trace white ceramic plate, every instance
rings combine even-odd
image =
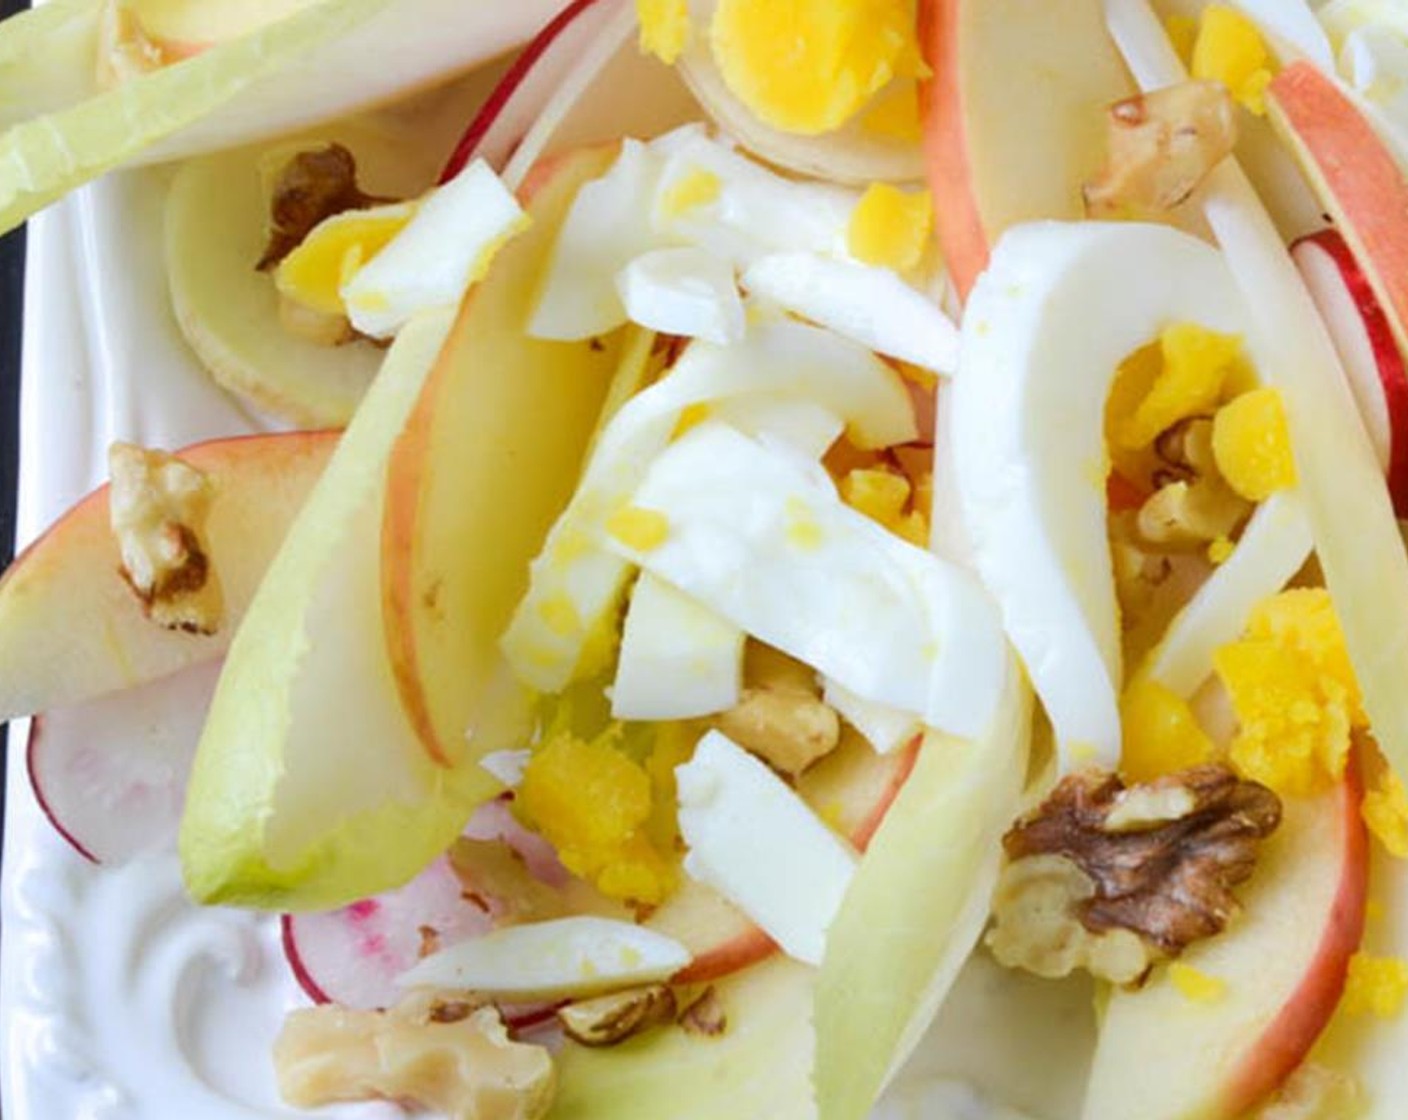
[[[278,1105],[269,1053],[283,1013],[303,1001],[280,952],[275,919],[238,911],[194,908],[183,896],[175,857],[169,850],[118,868],[99,868],[83,860],[52,829],[35,802],[23,765],[28,726],[12,724],[0,907],[0,1093],[8,1120],[251,1120],[298,1115]],[[167,172],[158,169],[114,175],[78,193],[31,223],[25,317],[19,541],[23,545],[105,476],[106,447],[117,437],[164,448],[258,428],[262,422],[212,385],[184,345],[166,303],[159,235]],[[1089,1000],[1080,988],[1046,987],[1033,1007],[1031,985],[982,965],[968,970],[941,1022],[880,1111],[886,1117],[913,1116],[933,1120],[1006,1120],[1019,1114],[986,1106],[955,1075],[1048,1120],[1075,1116],[1090,1025]],[[336,1120],[389,1120],[403,1114],[391,1105],[373,1104],[318,1112]],[[1027,1012],[1005,1019],[1002,1007],[1015,997]]]

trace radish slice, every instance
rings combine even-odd
[[[355,1009],[374,1009],[395,1005],[402,996],[393,980],[430,951],[490,932],[494,925],[490,912],[465,898],[465,889],[446,857],[442,857],[405,887],[334,911],[289,915],[283,918],[283,946],[295,976],[307,994],[318,1003],[332,1002]]]
[[[31,724],[27,753],[28,772],[38,802],[52,823],[82,856],[98,863],[115,864],[174,843],[181,815],[188,772],[221,665],[218,660],[193,667],[156,681],[36,716]]]
[[[470,895],[447,855],[437,860],[404,887],[336,910],[283,915],[283,949],[300,987],[316,1002],[369,1010],[393,1005],[403,997],[394,979],[429,953],[495,929],[494,900]],[[504,841],[521,857],[531,874],[553,887],[565,887],[570,878],[546,840],[524,828],[513,816],[508,795],[481,805],[465,828],[467,839]],[[522,1026],[543,1016],[538,1006],[515,1008],[509,1020]]]
[[[1390,492],[1399,517],[1408,515],[1408,398],[1408,365],[1394,338],[1392,326],[1368,279],[1359,267],[1347,242],[1337,231],[1326,230],[1300,240],[1292,249],[1296,262],[1340,354],[1352,390],[1381,465],[1386,469]]]
[[[529,131],[592,45],[601,42],[604,31],[625,5],[619,0],[574,0],[543,28],[524,49],[467,128],[440,178],[442,183],[454,178],[473,158],[483,158],[496,167],[502,167],[516,147]]]

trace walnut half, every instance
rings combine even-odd
[[[1064,976],[1078,966],[1118,983],[1137,982],[1159,957],[1177,957],[1189,944],[1220,932],[1239,908],[1231,887],[1246,880],[1254,869],[1257,845],[1279,825],[1282,806],[1273,792],[1257,783],[1241,780],[1221,764],[1197,767],[1129,788],[1115,775],[1091,771],[1067,776],[1041,806],[1014,826],[1003,839],[1009,862],[997,892],[988,944],[1001,963],[1050,976]]]
[[[673,991],[665,984],[654,984],[567,1004],[558,1010],[556,1014],[565,1034],[573,1040],[586,1046],[599,1047],[614,1045],[651,1029],[673,1022],[676,1015],[676,1001]]]
[[[496,1008],[418,995],[387,1012],[350,1010],[332,1005],[291,1012],[275,1044],[274,1057],[280,1092],[290,1105],[307,1109],[331,1103],[386,1099],[412,1102],[444,1114],[451,1120],[536,1120],[547,1112],[555,1091],[555,1067],[545,1047],[511,1041]]]

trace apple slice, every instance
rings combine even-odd
[[[0,720],[71,704],[165,676],[185,667],[221,656],[285,533],[333,450],[337,436],[331,433],[293,433],[217,440],[184,449],[180,457],[206,474],[215,489],[205,525],[213,569],[220,580],[226,611],[225,625],[211,637],[167,631],[150,621],[120,573],[121,559],[109,522],[107,486],[99,488],[63,515],[16,560],[0,582]]]
[[[1263,848],[1257,871],[1243,895],[1244,912],[1226,933],[1194,945],[1181,960],[1227,986],[1222,998],[1205,1004],[1188,1000],[1162,970],[1142,989],[1114,991],[1104,1015],[1083,1114],[1086,1120],[1233,1120],[1270,1094],[1304,1058],[1331,1018],[1344,987],[1349,959],[1359,945],[1364,926],[1369,846],[1359,811],[1363,790],[1353,774],[1336,789],[1313,799],[1287,800],[1282,825]]]
[[[799,776],[797,790],[809,804],[862,851],[868,846],[887,810],[912,771],[917,757],[918,742],[888,756],[877,755],[859,736],[847,731],[840,747]],[[652,914],[645,924],[680,941],[691,950],[692,960],[674,979],[681,983],[701,982],[717,978],[760,961],[778,949],[767,935],[712,889],[686,877],[677,892]]]
[[[120,863],[142,853],[166,847],[175,840],[189,767],[221,666],[215,659],[149,683],[72,706],[48,711],[31,721],[26,767],[39,805],[55,828],[83,857],[98,863]]]
[[[1337,231],[1325,230],[1301,239],[1293,247],[1293,256],[1337,347],[1361,415],[1386,472],[1390,494],[1399,517],[1408,516],[1408,364],[1394,337],[1391,323],[1346,240]]]
[[[1335,81],[1307,62],[1297,61],[1286,67],[1266,90],[1271,119],[1300,162],[1308,178],[1343,235],[1382,308],[1400,352],[1408,353],[1408,180],[1390,148]]]
[[[961,298],[965,299],[999,235],[1013,224],[1032,219],[1078,219],[1084,216],[1081,186],[1102,167],[1106,151],[1104,107],[1136,92],[1106,31],[1100,0],[1071,0],[1058,4],[1034,4],[1018,0],[925,0],[920,5],[920,41],[934,77],[920,87],[921,112],[937,230],[947,266]]]
[[[564,216],[581,183],[604,172],[616,153],[612,147],[567,154],[534,174],[524,188],[534,223],[528,234],[506,248],[489,280],[469,297],[443,358],[431,374],[390,457],[382,546],[382,597],[390,664],[408,717],[435,762],[452,766],[465,758],[472,729],[476,757],[505,745],[484,722],[498,706],[485,701],[505,673],[498,642],[528,584],[528,566],[572,492],[619,356],[618,339],[563,343],[529,339],[524,333],[535,290]],[[492,778],[474,766],[480,798],[496,791]],[[514,278],[512,282],[492,283],[494,275]]]
[[[187,889],[196,900],[293,909],[332,907],[380,892],[408,880],[451,844],[469,814],[462,776],[430,763],[400,708],[386,652],[379,605],[379,532],[389,454],[450,329],[449,312],[416,319],[401,331],[371,389],[271,565],[233,641],[192,769],[179,841]]]

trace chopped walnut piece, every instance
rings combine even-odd
[[[1252,504],[1232,490],[1218,470],[1212,447],[1213,421],[1207,417],[1193,417],[1175,424],[1157,437],[1154,450],[1164,465],[1155,480],[1158,489],[1139,510],[1137,520],[1138,533],[1147,542],[1167,548],[1200,548],[1213,541],[1230,537],[1251,512]]]
[[[548,1111],[555,1089],[555,1068],[546,1048],[511,1040],[496,1008],[469,1004],[461,997],[414,997],[389,1011],[354,1011],[332,1005],[294,1011],[286,1019],[273,1051],[280,1093],[292,1107],[309,1108],[332,1103],[383,1099],[413,1102],[455,1120],[536,1120]]]
[[[664,984],[656,984],[566,1004],[556,1012],[557,1017],[568,1037],[586,1046],[599,1047],[614,1045],[656,1027],[671,1023],[676,1015],[676,1001],[672,990]]]
[[[718,716],[715,723],[722,732],[784,775],[795,776],[837,747],[840,737],[840,719],[835,710],[823,701],[815,674],[808,666],[762,643],[750,641],[745,649],[744,686],[738,705]]]
[[[711,984],[683,1010],[679,1019],[680,1026],[687,1032],[708,1037],[716,1037],[724,1033],[727,1028],[727,1014],[715,988]]]
[[[172,455],[120,442],[109,448],[109,518],[122,558],[122,574],[142,602],[149,619],[165,628],[203,634],[213,634],[221,625],[223,600],[201,533],[211,494],[211,484],[200,471]]]
[[[300,150],[283,167],[274,182],[270,203],[269,240],[257,267],[261,272],[272,269],[301,244],[315,226],[327,218],[349,210],[365,208],[386,200],[364,194],[357,185],[355,157],[341,144],[332,143],[320,148]]]
[[[1233,151],[1237,138],[1235,107],[1231,95],[1220,82],[1192,81],[1120,101],[1109,108],[1107,120],[1108,154],[1106,164],[1098,177],[1083,188],[1087,211],[1091,217],[1125,216],[1168,211],[1186,201],[1217,165]]]
[[[1107,969],[1097,973],[1124,982],[1139,978],[1156,957],[1177,957],[1191,942],[1220,933],[1239,907],[1230,888],[1248,879],[1254,867],[1257,844],[1279,825],[1282,806],[1274,793],[1258,783],[1241,780],[1226,765],[1202,765],[1128,789],[1117,776],[1091,771],[1068,775],[1043,804],[1013,827],[1003,839],[1009,861],[994,906],[996,922],[988,942],[1002,962],[1053,976],[1103,960],[1110,947],[1086,944],[1076,925],[1097,939],[1118,930],[1137,935],[1149,953],[1144,968],[1129,976],[1135,960],[1120,946],[1118,978]]]

